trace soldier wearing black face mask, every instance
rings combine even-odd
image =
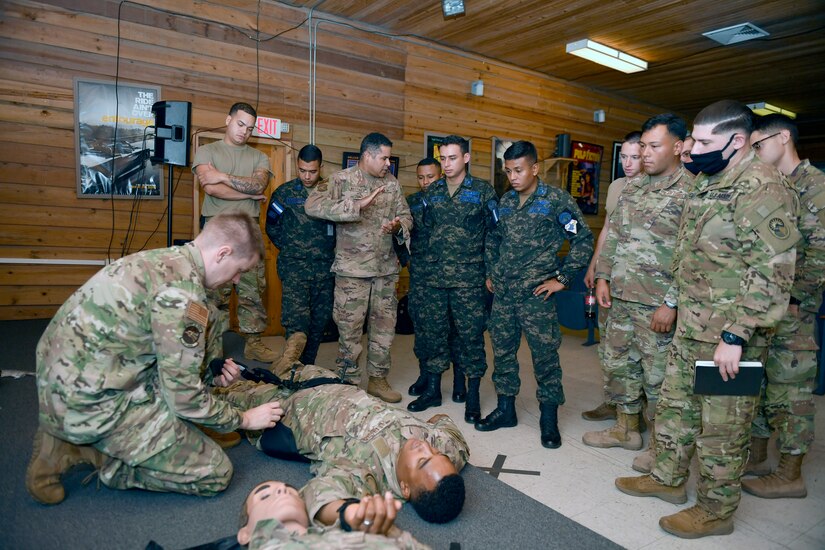
[[[788,307],[796,256],[798,199],[785,178],[774,167],[760,161],[752,152],[749,140],[753,122],[751,111],[738,102],[727,100],[709,105],[696,116],[692,135],[696,142],[687,167],[698,172],[685,204],[674,257],[673,282],[678,294],[678,317],[656,413],[656,459],[650,475],[634,478],[618,478],[615,485],[622,491],[633,496],[653,496],[678,505],[687,501],[685,489],[691,456],[698,453],[697,505],[660,519],[659,525],[671,534],[686,538],[731,534],[734,527],[733,516],[741,497],[740,481],[748,456],[750,427],[758,396],[693,395],[693,378],[696,360],[713,360],[725,381],[738,374],[740,361],[762,360],[766,347],[765,329],[776,326]]]

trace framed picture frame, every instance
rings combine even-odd
[[[153,165],[150,161],[154,146],[154,139],[147,136],[147,128],[155,124],[151,106],[160,99],[161,87],[154,85],[120,82],[93,80],[76,78],[74,82],[75,142],[77,165],[77,197],[82,198],[140,198],[163,199],[163,168],[161,164]]]
[[[577,141],[572,141],[571,156],[574,160],[569,171],[568,191],[576,201],[583,214],[594,215],[598,213],[599,185],[599,178],[603,153],[603,146]]]
[[[342,168],[346,169],[356,165],[360,157],[360,153],[356,152],[343,152],[342,159]],[[390,173],[397,178],[400,164],[400,158],[397,156],[390,156]]]
[[[503,156],[505,151],[517,140],[513,139],[497,137],[493,136],[491,146],[491,163],[490,176],[491,182],[499,198],[511,188],[508,177],[504,171],[504,161]]]
[[[614,141],[612,147],[612,154],[611,177],[611,183],[617,179],[625,175],[622,164],[621,157],[621,150],[622,142]]]

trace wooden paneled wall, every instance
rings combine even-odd
[[[269,1],[231,0],[215,3],[192,0],[142,0],[138,3],[109,0],[4,0],[0,28],[0,258],[20,258],[20,263],[0,263],[0,319],[47,317],[100,266],[29,265],[25,259],[106,260],[121,256],[133,206],[131,200],[77,199],[73,85],[74,77],[114,81],[116,72],[122,81],[161,85],[161,99],[193,102],[193,129],[220,128],[230,104],[240,99],[258,105],[259,114],[278,117],[291,124],[291,132],[281,138],[297,148],[309,141],[309,36],[306,11]],[[491,137],[533,140],[543,157],[552,155],[555,134],[568,133],[575,139],[601,144],[605,148],[600,198],[603,202],[609,180],[612,142],[665,108],[646,105],[417,40],[394,38],[341,25],[342,21],[316,11],[313,15],[317,28],[316,141],[326,156],[325,174],[337,169],[344,151],[357,151],[363,134],[380,130],[394,141],[394,153],[401,158],[400,179],[408,193],[415,190],[415,165],[424,154],[424,132],[457,133],[472,138],[472,172],[489,179]],[[165,201],[142,201],[128,252],[165,245]],[[173,217],[175,239],[192,237],[192,178],[189,170],[177,170]],[[470,96],[470,82],[484,80],[484,97]],[[592,122],[595,109],[605,109],[608,119],[603,125]],[[590,225],[599,229],[603,221],[594,216]],[[256,49],[255,26],[262,32]]]

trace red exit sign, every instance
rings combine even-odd
[[[281,123],[280,119],[261,116],[258,116],[256,123],[256,127],[252,135],[262,137],[279,139],[281,136]]]

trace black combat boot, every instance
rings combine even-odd
[[[467,390],[464,419],[467,423],[474,424],[479,421],[481,417],[480,404],[480,378],[469,378],[467,384]]]
[[[483,431],[493,431],[502,428],[516,426],[518,422],[515,410],[515,396],[507,396],[499,395],[497,408],[486,417],[476,422],[475,425],[476,430]]]
[[[554,449],[561,447],[561,436],[558,427],[558,404],[552,403],[542,403],[540,406],[541,415],[540,420],[541,442],[544,447]]]
[[[453,375],[454,373],[452,399],[456,403],[461,403],[465,402],[467,395],[465,385],[465,370],[457,364],[453,363]]]
[[[426,378],[426,386],[422,394],[415,400],[408,404],[407,409],[413,412],[423,411],[431,407],[439,406],[442,404],[441,383],[441,373],[427,373]]]
[[[408,394],[411,396],[420,396],[424,391],[426,387],[427,383],[427,373],[422,366],[419,366],[420,373],[417,379],[408,389]]]

